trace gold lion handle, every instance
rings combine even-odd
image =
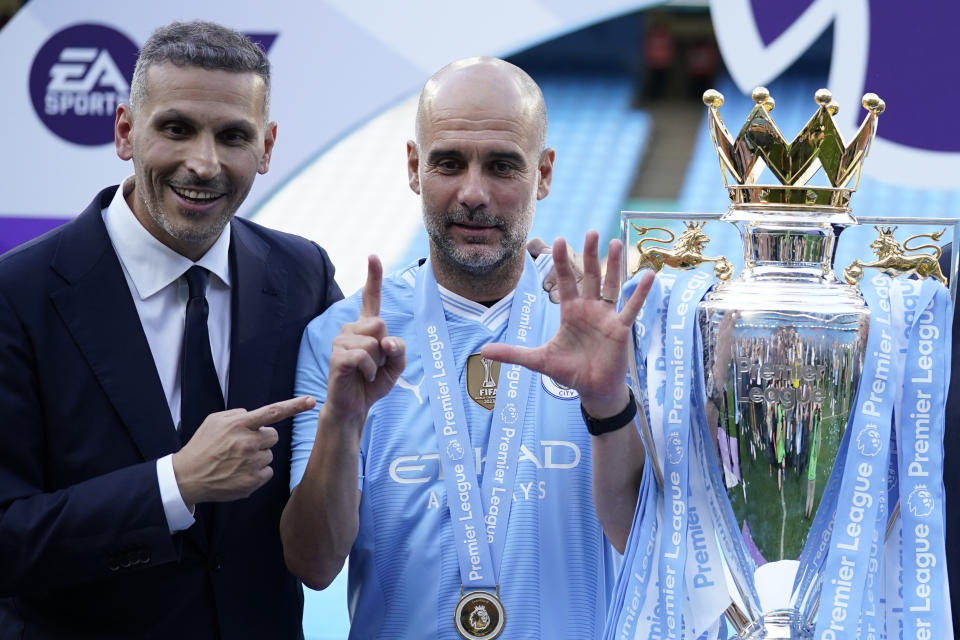
[[[647,227],[630,224],[642,237],[653,230],[667,233],[669,238],[643,237],[635,245],[640,255],[636,267],[632,270],[631,275],[646,267],[658,272],[667,267],[684,270],[691,269],[708,262],[714,263],[714,273],[719,280],[728,280],[733,274],[733,264],[724,256],[711,257],[703,255],[704,246],[710,242],[710,238],[703,230],[704,222],[684,221],[685,228],[678,237],[670,230],[664,227]],[[644,246],[650,243],[660,243],[655,246]],[[672,247],[662,246],[674,242]]]
[[[869,245],[877,259],[872,262],[864,262],[856,259],[842,271],[845,282],[856,285],[863,277],[865,268],[874,268],[894,277],[913,274],[920,278],[934,278],[946,285],[947,281],[938,263],[943,251],[938,245],[926,243],[915,246],[909,246],[911,242],[923,238],[928,238],[936,243],[943,236],[945,229],[932,233],[912,235],[901,243],[895,239],[894,233],[898,227],[882,227],[874,225],[879,236]],[[925,249],[932,249],[933,253],[922,252]]]

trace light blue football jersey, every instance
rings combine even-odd
[[[458,640],[453,613],[461,594],[461,582],[445,488],[440,469],[436,435],[427,398],[413,314],[413,288],[419,264],[384,278],[381,313],[390,334],[406,340],[407,365],[397,386],[371,408],[364,428],[359,465],[359,487],[362,492],[359,533],[350,555],[348,583],[351,638]],[[590,437],[580,415],[578,396],[545,377],[533,374],[504,553],[499,573],[500,594],[505,610],[504,639],[600,637],[614,577],[613,552],[597,520],[592,497]],[[493,412],[467,395],[466,360],[486,343],[504,341],[513,295],[488,308],[440,288],[479,474],[483,472]],[[342,324],[358,318],[361,302],[359,292],[330,308],[307,327],[301,344],[295,393],[313,395],[321,404],[325,398],[331,344]],[[316,434],[317,410],[298,415],[294,422],[291,489],[301,480]],[[547,341],[559,324],[559,305],[546,303],[542,334]],[[541,278],[553,265],[548,255],[536,262]],[[483,375],[475,362],[472,376]]]

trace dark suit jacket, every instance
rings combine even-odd
[[[102,191],[77,219],[0,257],[0,597],[0,638],[90,637],[95,638],[301,638],[302,596],[298,582],[285,568],[277,525],[289,493],[290,420],[278,424],[279,442],[273,449],[273,479],[245,500],[216,504],[190,530],[169,534],[156,480],[155,460],[179,448],[178,438],[133,300],[100,215],[113,196],[116,187]],[[325,252],[314,243],[234,218],[229,256],[233,285],[229,407],[253,408],[291,396],[300,336],[305,324],[342,296]]]

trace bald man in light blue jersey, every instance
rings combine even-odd
[[[313,589],[328,586],[349,554],[351,638],[593,638],[600,634],[614,577],[608,540],[623,549],[637,497],[643,450],[633,419],[636,410],[625,380],[631,326],[650,282],[646,280],[618,315],[613,303],[618,291],[620,244],[612,240],[608,276],[600,277],[597,233],[589,232],[584,250],[583,293],[579,295],[562,239],[554,245],[561,305],[551,304],[540,284],[554,263],[547,255],[534,262],[524,250],[537,202],[549,193],[555,151],[545,148],[546,120],[540,88],[521,70],[499,59],[475,58],[452,63],[433,76],[424,87],[417,115],[417,140],[407,144],[410,187],[422,197],[431,257],[384,279],[379,261],[371,256],[365,288],[314,320],[304,334],[297,371],[297,392],[316,396],[320,408],[295,423],[290,500],[280,523],[287,565]]]

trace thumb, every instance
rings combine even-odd
[[[386,360],[382,366],[382,370],[386,373],[390,380],[395,382],[402,373],[406,365],[405,358],[405,342],[400,338],[393,336],[388,336],[381,341],[381,348],[386,356]]]

